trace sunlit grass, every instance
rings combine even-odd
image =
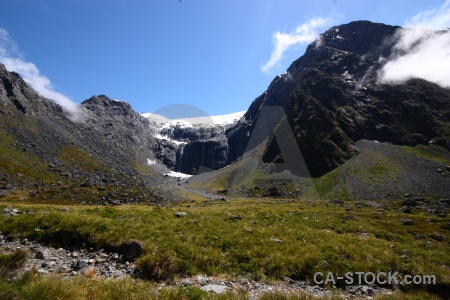
[[[61,235],[70,235],[98,248],[118,247],[129,239],[141,240],[145,246],[145,254],[136,262],[147,278],[158,280],[199,274],[241,276],[257,279],[278,279],[285,276],[297,279],[311,279],[315,272],[333,272],[339,274],[358,271],[372,272],[387,271],[397,271],[403,274],[435,274],[441,283],[450,283],[450,272],[441,266],[450,264],[448,238],[441,242],[428,239],[428,235],[437,232],[445,236],[449,233],[441,226],[449,220],[420,212],[407,216],[415,221],[414,226],[402,226],[398,220],[405,217],[396,207],[388,208],[380,215],[377,208],[366,207],[349,202],[347,206],[332,205],[327,202],[287,201],[280,203],[276,200],[253,200],[218,201],[207,205],[197,202],[178,207],[166,208],[143,206],[98,207],[83,207],[71,206],[71,211],[60,211],[58,206],[17,206],[24,211],[33,211],[35,214],[24,214],[14,217],[0,217],[0,225],[4,234],[11,232],[30,239],[55,244],[61,243]],[[178,211],[185,211],[187,215],[178,219],[174,214]],[[243,220],[232,220],[233,215],[241,215]],[[345,220],[351,214],[355,219]],[[416,239],[417,235],[423,236],[423,239]]]

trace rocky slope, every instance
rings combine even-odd
[[[450,91],[424,80],[415,79],[399,85],[379,84],[377,80],[377,72],[382,66],[381,57],[389,57],[397,38],[395,34],[397,27],[363,21],[358,21],[332,28],[320,35],[316,41],[309,45],[304,55],[293,63],[283,75],[276,77],[265,92],[252,103],[245,115],[245,120],[228,130],[227,135],[229,142],[229,162],[234,161],[244,153],[246,144],[257,121],[262,106],[282,106],[286,114],[309,170],[314,177],[321,176],[340,165],[354,155],[355,151],[353,146],[356,141],[363,139],[376,140],[401,145],[427,144],[432,141],[450,149]],[[280,154],[272,136],[265,151],[264,161],[271,162]]]
[[[233,164],[226,172],[211,174],[205,181],[218,180],[243,183],[238,177],[255,172],[263,177],[276,169],[275,164],[285,161],[278,142],[288,143],[297,142],[306,166],[313,177],[321,177],[340,166],[358,153],[357,143],[361,140],[373,140],[398,145],[437,144],[450,150],[450,90],[423,80],[413,79],[403,84],[393,85],[379,83],[377,73],[383,65],[385,57],[389,57],[397,40],[397,27],[363,21],[359,21],[331,28],[322,34],[307,49],[304,55],[292,63],[285,74],[276,77],[265,92],[253,101],[245,115],[234,123],[214,125],[215,121],[188,126],[182,122],[160,126],[155,120],[138,114],[126,102],[113,100],[103,95],[92,97],[79,105],[77,123],[56,103],[40,96],[22,80],[18,74],[9,72],[0,64],[0,132],[2,145],[0,186],[9,187],[21,187],[35,197],[47,198],[78,199],[85,198],[85,202],[102,203],[118,203],[143,201],[155,192],[153,187],[160,186],[164,179],[161,175],[168,169],[189,174],[197,174],[207,171],[220,169]],[[260,120],[263,107],[281,106],[286,115],[287,124],[274,123],[281,134],[278,138],[288,136],[290,141],[278,140],[270,131],[258,133],[257,142],[249,147],[249,142],[259,121],[266,124],[268,120]],[[123,193],[118,193],[108,187],[121,187]],[[157,192],[156,200],[163,197],[167,192]],[[293,174],[276,178],[284,180]],[[296,189],[291,189],[289,193],[296,194]],[[6,188],[1,194],[9,193]]]
[[[97,96],[83,102],[79,107],[80,121],[74,123],[68,114],[58,104],[37,94],[18,74],[8,71],[0,64],[0,140],[1,144],[0,163],[0,186],[3,195],[14,191],[19,196],[23,194],[41,199],[61,199],[97,203],[118,203],[162,200],[167,193],[162,191],[156,195],[153,186],[158,184],[159,178],[155,172],[145,166],[148,158],[153,158],[161,142],[151,136],[148,121],[132,110],[129,104],[111,100],[104,96]]]
[[[401,145],[410,145],[436,143],[450,149],[450,91],[427,81],[416,79],[398,85],[382,84],[378,82],[378,72],[386,61],[395,52],[393,48],[399,37],[395,34],[400,27],[362,21],[358,21],[343,25],[333,27],[319,36],[316,41],[309,45],[304,55],[292,63],[285,74],[277,76],[263,94],[255,99],[242,119],[232,126],[206,129],[190,128],[175,126],[165,132],[166,136],[187,142],[187,146],[178,147],[175,165],[164,163],[171,168],[189,174],[195,174],[201,167],[205,170],[221,168],[234,162],[244,154],[251,136],[259,117],[262,107],[282,106],[309,171],[313,177],[319,177],[341,165],[356,153],[355,143],[362,139],[375,140]],[[262,162],[273,163],[281,159],[282,155],[274,136],[267,136],[269,143],[259,146],[264,147]]]

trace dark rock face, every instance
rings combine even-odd
[[[161,134],[175,140],[189,142],[205,140],[211,139],[219,137],[223,137],[224,130],[223,126],[206,126],[188,127],[188,128],[180,126],[176,126],[172,128],[166,128],[160,132]]]
[[[8,107],[13,107],[24,115],[34,115],[38,114],[46,116],[46,115],[54,113],[60,116],[63,115],[61,107],[53,101],[42,101],[43,98],[20,77],[20,75],[14,72],[8,72],[4,66],[5,65],[0,64],[0,103]],[[5,115],[6,109],[1,107],[0,109]]]
[[[205,141],[199,141],[191,142],[184,146],[182,156],[179,161],[179,168],[180,172],[194,175],[200,172],[203,172],[208,169],[219,169],[226,166],[227,162],[228,148],[227,139],[212,139]]]
[[[378,58],[389,56],[395,43],[395,32],[399,28],[365,21],[358,21],[329,29],[307,48],[306,53],[289,67],[286,74],[276,77],[265,92],[253,102],[245,115],[245,120],[227,130],[229,145],[229,164],[242,155],[258,117],[261,106],[283,106],[311,175],[315,177],[323,175],[341,164],[354,154],[353,144],[360,139],[376,140],[402,145],[427,144],[430,140],[450,149],[450,90],[442,88],[427,81],[416,79],[395,86],[377,83],[377,72],[382,66]],[[274,138],[269,138],[266,162],[272,162],[280,156]]]
[[[450,148],[450,90],[417,78],[396,86],[377,83],[377,74],[383,63],[380,57],[389,57],[396,42],[397,27],[363,21],[359,21],[330,28],[308,47],[304,55],[292,63],[285,74],[276,77],[263,94],[255,99],[242,119],[232,126],[169,127],[158,133],[171,139],[185,142],[182,146],[165,139],[155,139],[156,130],[147,119],[139,115],[125,102],[112,100],[102,95],[92,97],[79,105],[85,121],[76,125],[71,121],[60,105],[39,95],[15,73],[8,71],[0,64],[0,114],[3,128],[20,142],[15,146],[22,151],[34,154],[49,164],[52,171],[57,172],[62,179],[78,179],[80,185],[86,182],[86,188],[102,183],[123,183],[111,173],[126,174],[130,185],[137,183],[129,178],[141,176],[134,166],[146,164],[147,159],[157,159],[170,169],[189,174],[196,174],[205,170],[222,168],[235,161],[243,155],[262,108],[266,106],[282,106],[311,175],[317,177],[330,171],[343,163],[355,154],[355,143],[364,139],[403,145],[410,145],[434,143]],[[89,157],[93,157],[111,169],[107,172],[99,170],[89,171],[66,165],[57,159],[62,147],[80,149]],[[277,163],[282,161],[282,154],[272,134],[264,146],[262,161],[266,163]],[[0,173],[0,179],[7,182]]]

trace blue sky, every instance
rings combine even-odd
[[[449,0],[405,1],[339,0],[305,1],[281,0],[150,0],[0,0],[0,61],[6,57],[30,81],[54,93],[54,98],[79,103],[93,95],[104,94],[114,99],[119,99],[129,102],[137,112],[152,112],[166,105],[187,104],[197,106],[211,115],[223,114],[246,110],[252,101],[264,91],[276,75],[284,72],[294,60],[300,57],[314,37],[330,27],[356,20],[367,20],[394,25],[409,24],[413,17],[444,7],[449,8]]]

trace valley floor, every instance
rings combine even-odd
[[[281,199],[211,199],[184,191],[184,200],[173,206],[164,207],[141,205],[126,205],[110,207],[73,205],[69,206],[37,204],[3,198],[0,205],[1,252],[2,279],[0,285],[4,300],[9,295],[16,295],[18,299],[40,299],[30,295],[43,290],[52,291],[45,299],[114,299],[106,297],[113,291],[123,299],[307,299],[314,297],[338,298],[373,297],[384,299],[428,299],[449,294],[450,281],[449,204],[445,202],[419,202],[409,199],[385,202],[360,201],[312,201]],[[434,285],[395,285],[383,286],[360,284],[347,285],[343,282],[325,285],[314,284],[314,274],[331,272],[337,276],[350,272],[398,272],[400,279],[407,275],[435,275],[438,282]],[[143,254],[135,260],[125,258],[124,243],[134,241],[143,246]],[[25,250],[25,256],[15,266],[23,272],[19,273],[7,263],[22,255],[20,250]],[[434,204],[447,207],[438,213],[431,208]],[[207,290],[225,292],[218,295]]]

